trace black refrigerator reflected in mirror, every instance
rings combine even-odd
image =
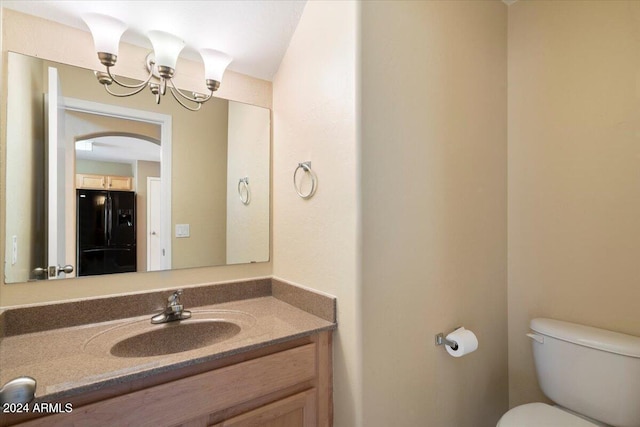
[[[77,272],[79,276],[132,272],[136,272],[136,236],[135,193],[123,191],[77,190]]]

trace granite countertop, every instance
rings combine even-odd
[[[132,317],[6,336],[0,340],[0,385],[19,376],[31,376],[37,380],[36,396],[39,400],[46,401],[60,400],[84,393],[173,370],[211,361],[247,351],[336,328],[335,318],[322,318],[302,308],[311,301],[304,292],[278,282],[278,291],[268,295],[201,306],[185,306],[194,313],[192,318],[180,322],[200,322],[213,319],[229,320],[240,326],[239,332],[229,338],[203,347],[171,354],[146,357],[121,357],[110,355],[110,350],[115,341],[153,328],[174,327],[170,324],[150,325],[150,318],[153,313]],[[303,304],[295,304],[296,300],[303,300]]]

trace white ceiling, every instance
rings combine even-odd
[[[123,36],[123,41],[151,49],[151,44],[144,35],[151,30],[162,30],[181,37],[187,44],[181,55],[187,58],[200,60],[197,50],[206,47],[222,51],[235,58],[228,69],[265,80],[272,80],[279,67],[304,8],[307,0],[254,0],[148,1],[140,0],[118,1],[69,0],[65,1],[25,0],[2,0],[2,6],[85,30],[89,31],[80,16],[88,12],[104,13],[124,21],[130,26]]]
[[[76,159],[135,164],[134,163],[138,160],[161,162],[161,150],[159,144],[145,140],[136,138],[120,136],[105,136],[90,139],[85,141],[92,142],[92,151],[76,150]]]

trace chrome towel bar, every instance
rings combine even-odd
[[[245,205],[249,205],[250,204],[251,196],[251,192],[250,190],[248,177],[244,177],[244,178],[239,179],[238,187],[238,191],[241,202]]]
[[[311,161],[299,163],[294,172],[293,177],[293,181],[294,187],[298,195],[303,199],[307,199],[311,198],[314,194],[316,190],[317,186],[317,179],[316,175],[311,168]],[[302,193],[302,185],[299,186],[296,180],[297,174],[301,168],[305,173],[308,173],[311,179],[311,188],[306,194]]]

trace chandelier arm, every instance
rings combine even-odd
[[[146,86],[142,86],[133,91],[129,93],[119,94],[114,92],[110,90],[107,84],[103,84],[104,87],[107,92],[112,95],[118,97],[126,97],[134,95],[142,91]]]
[[[148,77],[146,81],[139,83],[141,84],[133,85],[127,84],[119,81],[112,75],[110,69],[112,67],[106,67],[108,76],[117,84],[122,87],[133,89],[143,88],[149,83],[153,76],[153,72],[151,70]],[[133,92],[136,93],[138,92]]]
[[[177,96],[176,97],[175,91],[173,87],[170,87],[170,92],[176,101],[185,108],[191,111],[199,111],[202,105],[203,104],[197,101],[192,101],[196,103],[197,103],[197,107],[191,107],[187,105]]]
[[[175,86],[172,79],[168,79],[169,84],[172,91],[173,92],[174,90],[182,97],[187,100],[195,103],[202,104],[210,99],[211,99],[212,95],[213,95],[213,91],[209,91],[211,92],[205,97],[201,99],[192,98],[184,93],[179,89]]]

